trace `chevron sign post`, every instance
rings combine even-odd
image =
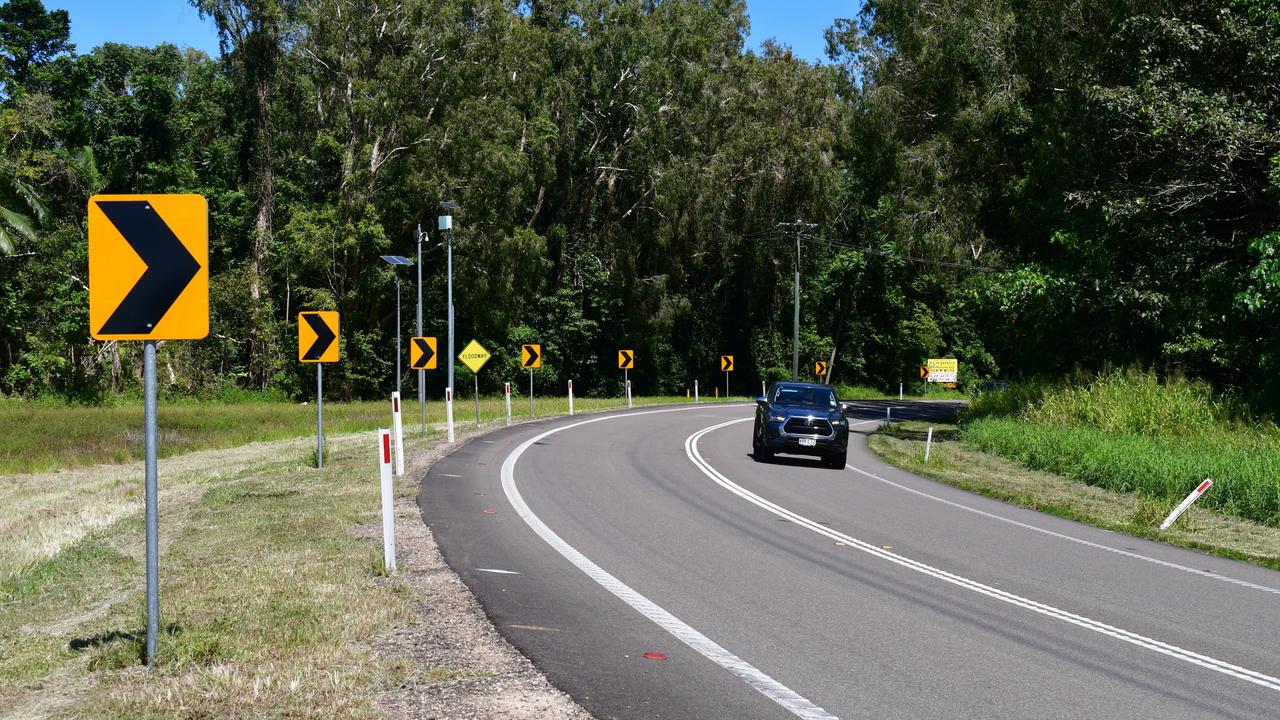
[[[316,468],[323,468],[323,394],[322,390],[323,364],[339,361],[340,352],[339,333],[339,313],[335,311],[315,311],[298,313],[299,335],[298,358],[300,362],[317,364],[317,429]]]
[[[163,340],[194,340],[206,337],[209,331],[208,204],[200,195],[95,195],[87,205],[89,325],[90,335],[97,340],[143,341],[144,419],[144,464],[146,623],[144,665],[153,665],[159,628],[158,541],[158,426],[157,419],[156,342]]]

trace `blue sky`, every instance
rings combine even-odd
[[[72,37],[80,52],[87,52],[106,41],[112,41],[140,45],[153,45],[167,41],[182,46],[198,47],[216,56],[218,49],[216,32],[211,23],[202,20],[186,0],[45,0],[46,8],[68,9],[71,15]],[[797,56],[810,60],[824,59],[825,45],[823,33],[835,17],[854,17],[861,3],[857,0],[747,0],[752,29],[750,44],[755,47],[769,37],[791,46]]]

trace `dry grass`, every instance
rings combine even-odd
[[[372,651],[378,637],[411,621],[421,597],[402,578],[384,576],[376,527],[379,505],[372,433],[330,434],[325,469],[312,468],[314,439],[307,437],[195,452],[160,460],[161,600],[162,632],[155,669],[139,668],[145,623],[141,462],[0,477],[0,718],[381,718],[377,698],[393,689],[454,683],[472,671],[430,666]],[[405,437],[409,451],[438,444],[443,433],[438,425]],[[417,489],[408,473],[396,484],[399,497],[412,499]],[[578,400],[578,411],[619,406],[619,401]],[[505,416],[500,400],[488,400],[481,411],[493,418]],[[549,416],[559,409],[554,401],[539,401],[539,415]],[[478,427],[459,416],[460,433]]]
[[[1175,504],[1130,493],[1120,493],[1024,467],[1008,460],[967,447],[957,440],[956,426],[935,423],[934,443],[928,464],[924,464],[924,437],[929,423],[905,422],[896,424],[870,437],[869,447],[884,460],[904,469],[964,489],[1026,507],[1110,529],[1280,570],[1280,529],[1194,506],[1166,531],[1157,528]]]

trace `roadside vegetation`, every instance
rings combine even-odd
[[[141,463],[12,477],[0,485],[0,547],[26,551],[0,553],[0,709],[0,717],[16,707],[20,716],[104,718],[234,717],[381,718],[373,704],[376,694],[415,680],[416,670],[402,661],[374,656],[367,647],[374,637],[410,615],[414,597],[399,580],[382,578],[378,542],[358,539],[352,529],[375,525],[378,487],[366,434],[333,438],[324,470],[314,470],[308,439],[194,453],[161,462],[161,632],[156,667],[148,673],[139,664],[145,631]]]
[[[427,665],[408,654],[378,652],[378,639],[411,621],[422,598],[400,577],[388,577],[383,568],[373,433],[335,431],[329,428],[325,468],[314,469],[314,439],[299,437],[176,454],[160,461],[161,633],[154,670],[139,666],[145,635],[142,464],[138,461],[10,475],[0,478],[0,716],[125,720],[194,717],[384,718],[378,698],[403,687],[428,688],[475,678],[469,665]],[[307,409],[268,403],[173,407],[187,418],[188,445],[238,443],[243,436],[227,432],[228,418],[262,415],[261,433],[310,434],[314,417]],[[118,441],[116,425],[141,412],[141,408],[44,406],[43,429],[9,417],[8,430],[30,439],[35,464],[53,463],[67,451],[56,442],[38,443],[40,432],[57,439],[63,426],[84,425],[80,435],[103,447]],[[506,412],[501,398],[482,398],[482,424],[476,425],[471,404],[458,403],[459,433],[502,424]],[[357,403],[335,411],[362,430],[390,424],[386,403]],[[428,450],[444,439],[437,402],[426,434],[406,417],[408,450]],[[539,418],[567,413],[567,399],[536,398]],[[619,399],[576,399],[575,412],[619,408]],[[397,497],[413,497],[418,490],[411,472],[396,480]],[[671,403],[685,398],[635,398],[636,405]],[[513,399],[513,416],[528,420],[528,404]]]
[[[1135,370],[1114,370],[1063,382],[1029,382],[975,396],[954,423],[933,423],[935,444],[928,463],[923,458],[926,423],[892,424],[871,440],[872,449],[894,464],[969,490],[1101,526],[1280,568],[1280,427],[1255,413],[1238,397],[1216,393],[1207,383]],[[1211,489],[1168,531],[1157,530],[1167,513],[1206,477],[1215,480]]]
[[[1134,493],[1150,499],[1176,502],[1208,476],[1216,484],[1196,504],[1269,525],[1280,526],[1280,430],[1269,420],[1252,415],[1247,406],[1235,398],[1214,393],[1208,384],[1179,377],[1160,379],[1150,372],[1111,371],[1079,382],[1058,384],[1038,383],[978,395],[962,415],[961,438],[971,447],[1012,459],[1026,466],[1118,492]]]
[[[135,460],[143,458],[143,405],[120,401],[108,406],[69,405],[61,402],[34,402],[0,399],[0,476]],[[222,402],[161,401],[158,407],[159,450],[162,458],[196,450],[233,447],[249,443],[315,435],[316,411],[315,404],[274,401]],[[331,435],[390,426],[390,401],[325,402],[325,432]],[[421,425],[416,396],[406,386],[403,419],[406,432],[415,433]],[[582,412],[622,407],[626,403],[618,398],[575,398],[575,410]],[[480,404],[481,422],[506,417],[503,397],[481,397]],[[567,398],[535,397],[535,413],[540,416],[567,413]],[[475,426],[473,398],[460,396],[455,404],[455,422],[461,427]],[[428,424],[444,423],[444,402],[432,398],[427,404]],[[512,418],[527,418],[531,415],[527,396],[512,396]],[[661,404],[692,401],[682,396],[633,398],[636,405]],[[708,402],[725,401],[714,397],[703,399]]]

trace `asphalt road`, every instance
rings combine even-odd
[[[761,464],[750,456],[752,406],[713,405],[583,416],[509,428],[470,443],[432,467],[418,501],[450,565],[475,592],[503,635],[597,718],[1280,718],[1280,573],[1120,535],[978,497],[892,468],[868,453],[865,437],[884,417],[886,403],[860,403],[853,415],[848,469],[824,469],[811,459],[783,457]],[[895,402],[895,418],[940,412],[937,405]]]

